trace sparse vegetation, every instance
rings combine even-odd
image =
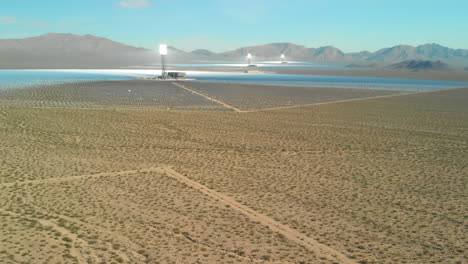
[[[159,172],[149,172],[144,169],[168,164],[182,174],[247,206],[340,251],[359,263],[466,263],[464,222],[468,203],[466,199],[468,138],[468,88],[440,92],[243,114],[224,111],[164,111],[148,108],[135,110],[126,108],[108,109],[0,107],[0,263],[178,263],[335,263],[333,259],[321,258],[281,235],[201,193]]]

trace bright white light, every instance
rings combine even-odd
[[[285,57],[284,53],[283,55],[282,53],[281,58],[284,59]]]
[[[247,56],[248,59],[251,59],[252,57],[253,56],[249,53]]]
[[[168,51],[167,45],[165,44],[161,44],[159,47],[159,51],[160,55],[167,55]]]

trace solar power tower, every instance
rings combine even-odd
[[[161,77],[162,79],[166,79],[167,78],[166,67],[166,57],[168,52],[168,48],[166,44],[161,44],[159,47],[159,52],[161,56],[161,60],[162,72]]]

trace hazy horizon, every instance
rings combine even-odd
[[[375,50],[363,50],[348,52],[345,51],[340,47],[336,45],[318,46],[313,47],[311,46],[304,45],[300,43],[288,42],[280,42],[276,41],[278,42],[262,43],[251,46],[241,46],[231,49],[227,50],[215,51],[202,47],[194,49],[182,49],[177,46],[169,45],[171,47],[186,52],[190,52],[198,50],[208,50],[217,53],[223,53],[228,52],[247,47],[251,47],[267,45],[274,44],[292,44],[300,46],[303,46],[307,48],[321,48],[329,46],[337,48],[347,53],[359,52],[363,52],[367,51],[373,53],[378,51],[382,49],[400,46],[411,46],[416,47],[424,45],[438,45],[452,49],[458,50],[456,49],[468,50],[468,48],[462,48],[445,46],[438,43],[424,43],[416,44],[412,45],[404,43],[396,44],[389,46],[382,47]],[[43,36],[49,34],[69,34],[81,36],[91,35],[95,37],[105,38],[115,42],[116,40],[109,38],[97,35],[89,34],[76,34],[72,32],[48,32],[40,35],[29,36],[22,38],[10,38],[13,39],[21,39],[38,37]],[[158,48],[158,46],[148,48],[140,46],[134,46],[128,43],[116,41],[125,45],[132,46],[138,48],[143,48],[151,50],[154,50]],[[6,38],[2,40],[7,40]]]
[[[403,45],[416,46],[429,43],[434,43],[457,49],[468,49],[468,36],[457,34],[468,27],[468,21],[463,13],[468,7],[468,3],[451,0],[442,2],[433,0],[425,1],[414,0],[410,1],[367,0],[347,1],[315,1],[295,0],[286,5],[279,0],[267,1],[263,0],[249,1],[243,0],[234,2],[222,0],[218,1],[206,0],[196,2],[161,0],[106,0],[98,2],[87,0],[72,3],[55,0],[35,1],[20,0],[3,4],[0,13],[0,39],[16,39],[37,36],[51,32],[84,35],[89,34],[107,38],[133,46],[154,49],[158,43],[166,43],[179,49],[189,51],[200,49],[207,49],[214,52],[223,52],[241,47],[286,42],[312,47],[334,46],[346,52],[370,51],[374,52],[382,48]]]

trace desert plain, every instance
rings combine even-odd
[[[67,84],[0,91],[0,263],[347,263],[406,263],[410,264],[441,263],[461,264],[468,261],[466,216],[468,212],[468,88],[416,93],[347,89],[258,86],[188,82],[117,81]]]

